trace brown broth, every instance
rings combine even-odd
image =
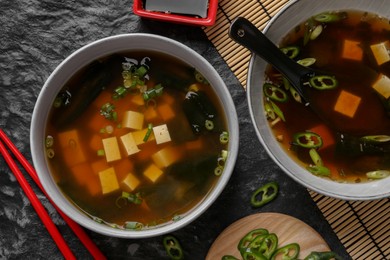
[[[64,194],[90,216],[117,227],[122,227],[128,221],[141,223],[146,227],[151,227],[168,222],[187,212],[203,199],[214,185],[218,178],[214,173],[222,150],[227,150],[227,145],[219,142],[220,133],[226,130],[226,121],[223,109],[217,96],[209,85],[197,82],[194,76],[194,69],[178,60],[156,52],[133,52],[129,53],[121,53],[102,59],[110,63],[107,69],[113,69],[113,78],[108,85],[76,119],[67,124],[62,124],[66,108],[52,108],[47,127],[47,135],[53,136],[55,156],[48,160],[53,175]],[[117,100],[112,99],[113,90],[123,84],[121,65],[125,56],[140,61],[144,56],[151,57],[151,62],[147,84],[149,89],[161,82],[164,87],[163,94],[155,98],[155,102],[144,103],[141,94],[129,94]],[[150,122],[155,126],[167,124],[171,138],[170,142],[159,144],[152,140],[139,145],[139,152],[127,157],[119,137],[135,130],[121,127],[120,125],[124,112],[128,110],[145,113],[144,130]],[[183,111],[183,101],[190,85],[196,84],[200,91],[204,92],[217,111],[214,120],[215,128],[211,131],[204,130],[201,134],[194,134]],[[153,163],[152,155],[166,147],[175,149],[178,160],[166,167],[161,167],[163,173],[154,183],[143,175],[146,168]],[[66,153],[58,142],[59,134],[75,129],[78,133],[79,140],[75,146],[82,149],[85,160],[80,159],[80,155],[74,149],[70,159],[66,159]],[[122,159],[112,162],[107,162],[105,156],[98,156],[97,151],[103,148],[102,139],[113,136],[117,137]],[[103,195],[98,172],[113,166],[119,185],[119,189]],[[63,88],[74,95],[82,94],[81,86],[88,69],[84,68],[69,80]],[[107,102],[114,104],[118,117],[118,122],[109,121],[100,114],[100,107]],[[143,200],[141,204],[126,203],[123,199],[118,200],[123,191],[140,194]],[[141,182],[134,191],[123,185],[122,181],[130,171]],[[99,132],[108,125],[112,125],[115,131],[111,134]],[[74,173],[75,166],[81,168]],[[88,93],[82,98],[87,100]],[[72,101],[78,98],[72,96]],[[174,118],[169,117],[173,112]]]
[[[370,48],[371,45],[390,40],[390,26],[388,20],[369,13],[352,10],[339,11],[346,18],[335,22],[325,23],[321,34],[315,40],[311,40],[304,46],[303,39],[306,26],[306,22],[297,26],[281,40],[280,47],[291,46],[297,46],[301,49],[299,56],[293,59],[297,60],[309,57],[317,59],[311,67],[335,76],[339,83],[336,89],[329,90],[308,90],[313,98],[311,102],[322,108],[327,117],[332,117],[343,126],[342,130],[357,138],[370,135],[390,135],[390,120],[378,94],[372,87],[379,74],[390,76],[390,61],[378,66]],[[283,141],[280,142],[283,148],[304,167],[313,163],[306,149],[298,149],[292,144],[292,137],[295,133],[302,132],[318,127],[322,129],[318,132],[322,137],[324,144],[318,151],[325,165],[331,172],[330,178],[336,181],[358,182],[367,181],[366,173],[375,170],[390,170],[390,157],[388,153],[353,156],[350,150],[340,152],[336,147],[337,133],[332,126],[327,125],[307,107],[297,102],[290,96],[289,101],[285,103],[277,103],[283,112],[286,119],[285,123],[278,123],[272,127],[275,136],[283,137]],[[348,91],[362,99],[354,116],[350,117],[328,108],[333,108],[342,90]],[[343,43],[346,40],[359,42],[363,55],[361,59],[352,60],[342,57]],[[275,84],[282,87],[281,75],[274,69],[268,66],[265,77]],[[366,127],[362,131],[362,126]]]

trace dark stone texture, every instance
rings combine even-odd
[[[207,38],[201,28],[153,21],[141,19],[132,13],[132,1],[116,0],[77,1],[19,0],[12,1],[0,0],[0,7],[0,126],[31,163],[31,155],[29,139],[29,130],[34,104],[45,81],[58,64],[75,50],[97,39],[118,34],[140,32],[157,34],[172,38],[192,48],[206,58],[217,70],[225,81],[234,100],[239,117],[240,127],[240,151],[233,175],[226,188],[214,204],[199,219],[173,234],[181,241],[187,259],[204,259],[211,244],[221,231],[233,222],[247,215],[259,212],[280,212],[294,216],[309,224],[325,238],[333,250],[348,258],[345,250],[311,198],[307,190],[285,175],[270,158],[256,137],[249,115],[245,92],[222,58]],[[4,160],[0,157],[0,259],[61,259],[62,256],[30,204]],[[160,237],[145,239],[122,239],[106,237],[88,230],[88,233],[109,259],[167,259]],[[30,178],[27,178],[79,259],[90,259],[89,254],[55,211]],[[269,180],[277,180],[280,184],[280,193],[275,201],[259,209],[251,208],[249,202],[251,194],[256,188]]]

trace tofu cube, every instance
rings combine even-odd
[[[390,97],[390,78],[383,74],[380,74],[377,79],[372,86],[376,91],[386,99]]]
[[[354,117],[355,114],[358,108],[362,98],[355,95],[344,90],[342,90],[337,100],[335,105],[334,110],[342,114],[351,118]]]
[[[79,141],[79,137],[78,132],[77,130],[69,130],[71,131],[62,132],[58,134],[58,140],[60,145],[63,150],[63,156],[65,161],[68,165],[73,166],[86,161],[85,153],[84,152]]]
[[[157,144],[160,144],[172,141],[169,133],[168,128],[166,124],[162,124],[164,125],[158,125],[160,126],[153,127],[153,131],[156,141]]]
[[[154,164],[151,164],[143,173],[144,176],[154,183],[155,182],[157,181],[159,177],[163,174],[163,171]]]
[[[135,129],[137,130],[141,130],[143,127],[144,119],[144,115],[141,113],[133,111],[126,111],[124,114],[122,122],[122,127],[127,128]]]
[[[106,158],[107,162],[111,162],[116,161],[121,159],[121,156],[118,144],[117,139],[116,137],[110,137],[102,140]]]
[[[363,51],[360,45],[360,42],[356,41],[349,40],[345,40],[343,44],[342,56],[343,58],[357,61],[361,61],[363,57]]]
[[[376,44],[370,46],[371,50],[378,65],[380,65],[389,61],[390,60],[390,56],[389,52],[390,48],[390,44],[389,41],[385,41],[387,42],[384,42]]]
[[[128,173],[126,177],[122,182],[125,186],[126,187],[132,191],[133,191],[139,186],[140,182],[138,178],[133,174],[132,173]]]
[[[137,131],[132,132],[133,137],[136,145],[140,145],[146,143],[143,140],[148,130],[146,127],[145,129]],[[152,132],[149,137],[147,141],[148,142],[155,140],[155,138],[153,132]]]
[[[179,160],[181,157],[182,151],[176,147],[172,147],[170,146],[162,149],[152,155],[152,158],[154,162],[158,167],[163,168],[167,167],[171,165],[175,162]]]
[[[113,167],[111,167],[99,172],[99,177],[102,190],[103,195],[104,194],[107,194],[118,190],[119,189],[119,185],[115,171]]]
[[[129,156],[133,154],[137,153],[140,151],[133,137],[132,133],[127,133],[129,134],[122,135],[120,138],[124,148],[126,148],[125,149],[127,156]]]

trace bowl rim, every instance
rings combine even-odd
[[[237,114],[233,100],[226,85],[219,74],[208,61],[194,50],[175,40],[162,36],[146,33],[129,33],[111,36],[94,41],[76,50],[62,61],[53,71],[45,82],[38,97],[33,111],[30,129],[30,144],[33,162],[40,180],[45,190],[56,205],[67,215],[79,224],[91,230],[104,235],[123,238],[143,238],[156,236],[177,230],[192,222],[207,210],[219,196],[227,184],[233,172],[238,153],[239,141],[239,131]],[[192,209],[184,214],[183,218],[154,228],[137,231],[117,229],[98,223],[79,211],[76,207],[65,198],[49,172],[44,151],[44,141],[49,109],[57,94],[66,81],[79,69],[95,59],[118,52],[132,50],[147,50],[168,53],[194,67],[208,79],[213,87],[226,114],[225,118],[230,136],[236,138],[230,138],[228,159],[223,173],[206,196]],[[56,84],[60,86],[55,88]]]
[[[263,111],[261,111],[263,104],[261,87],[264,77],[259,73],[263,74],[266,64],[264,60],[257,56],[252,54],[249,63],[247,81],[247,96],[251,120],[254,125],[257,136],[265,149],[269,155],[280,168],[290,177],[305,187],[320,194],[331,197],[344,200],[372,200],[385,198],[390,196],[390,190],[384,187],[390,187],[390,178],[362,183],[342,183],[315,176],[311,174],[296,162],[289,157],[280,145],[274,139],[270,142],[269,137],[273,136],[269,127]],[[294,0],[285,5],[268,23],[262,32],[275,43],[278,44],[282,39],[294,26],[299,24],[309,18],[311,14],[332,10],[361,10],[378,14],[389,19],[390,15],[390,11],[387,7],[390,1],[385,1],[347,0],[342,1],[334,0],[328,0],[325,4],[321,1],[299,0]]]

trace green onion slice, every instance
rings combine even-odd
[[[147,141],[149,138],[153,130],[153,125],[154,124],[150,123],[148,125],[147,131],[143,139],[143,142],[147,142]]]
[[[366,173],[367,178],[372,179],[382,179],[387,177],[390,176],[390,171],[386,170],[378,170],[374,171],[371,171]]]

